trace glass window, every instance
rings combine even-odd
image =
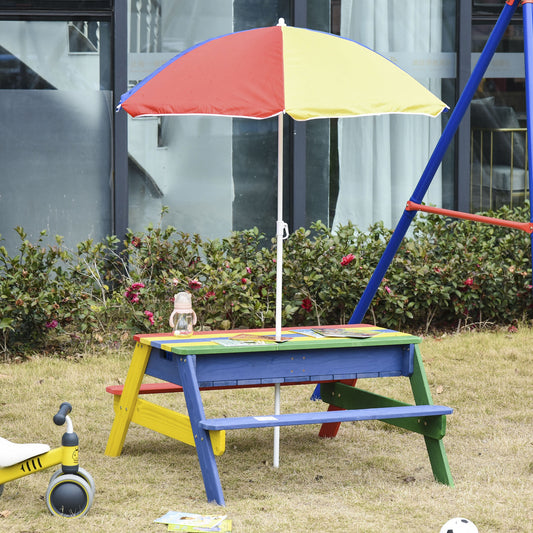
[[[233,176],[232,163],[232,119],[224,117],[203,117],[193,116],[131,119],[128,115],[129,184],[129,226],[135,230],[143,230],[147,224],[158,220],[162,206],[170,207],[165,221],[182,231],[201,234],[205,238],[227,236],[232,228]],[[128,75],[130,87],[134,85],[178,53],[197,43],[217,35],[233,32],[233,0],[201,2],[179,2],[164,0],[160,2],[130,2]]]
[[[474,212],[498,208],[504,205],[522,205],[526,197],[528,187],[526,145],[526,111],[523,43],[523,24],[521,10],[517,11],[506,30],[493,58],[471,104],[471,166],[470,185],[471,201],[470,210]],[[474,0],[473,7],[472,36],[472,64],[478,61],[481,53],[502,9],[502,5],[484,0]]]
[[[128,119],[129,167],[129,226],[135,230],[142,230],[148,222],[157,222],[162,206],[169,206],[166,222],[187,233],[200,233],[204,238],[225,237],[232,231],[257,226],[268,238],[276,232],[277,119],[257,120],[199,116]],[[381,119],[316,120],[300,123],[285,119],[284,204],[285,219],[294,226],[308,225],[317,220],[332,225],[350,220],[365,229],[371,223],[382,219],[389,226],[395,222],[417,182],[440,135],[445,118],[433,120],[423,117],[385,117]],[[296,24],[324,31],[333,31],[362,42],[392,59],[446,101],[455,88],[455,0],[389,0],[377,3],[364,0],[299,1],[299,9],[305,4],[305,21]],[[276,24],[280,16],[292,25],[297,3],[286,1],[229,0],[186,2],[144,0],[130,3],[128,79],[131,87],[181,51],[206,39],[235,31]],[[447,164],[435,179],[429,201],[448,207],[453,200],[453,164]]]
[[[276,217],[277,119],[258,120],[200,116],[128,118],[129,168],[129,224],[132,229],[141,230],[150,222],[158,221],[162,206],[170,207],[165,221],[182,231],[201,234],[205,238],[226,237],[231,231],[256,226],[269,237],[274,234]],[[206,0],[194,2],[179,2],[165,0],[158,2],[130,2],[129,83],[131,87],[178,53],[202,41],[235,31],[276,24],[280,16],[290,20],[290,2],[258,2],[247,0]],[[285,160],[287,180],[290,170],[289,155]],[[286,155],[290,153],[287,139]]]
[[[44,20],[0,20],[0,113],[2,117],[2,130],[0,149],[2,168],[0,195],[0,227],[4,244],[11,252],[19,240],[12,228],[21,225],[33,240],[45,229],[52,243],[56,234],[64,236],[66,244],[71,246],[90,237],[99,240],[111,233],[112,137],[112,95],[109,79],[111,59],[111,29],[108,21],[75,22]],[[73,28],[79,35],[72,39]]]

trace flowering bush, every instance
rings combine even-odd
[[[402,299],[403,316],[398,321],[399,326],[418,327],[427,331],[432,324],[442,328],[473,324],[508,324],[522,320],[531,314],[532,295],[531,290],[531,242],[526,233],[497,226],[431,216],[418,218],[414,226],[413,237],[404,243],[388,274],[393,300]],[[513,210],[506,208],[488,214],[492,217],[523,221],[529,219],[528,206]],[[380,304],[374,300],[373,305]]]
[[[83,284],[75,282],[70,274],[68,266],[72,260],[72,256],[62,245],[62,237],[56,237],[56,245],[46,247],[43,242],[47,232],[41,232],[39,239],[33,244],[28,241],[26,233],[21,227],[14,228],[21,240],[18,254],[13,257],[9,256],[5,248],[0,245],[0,353],[6,353],[11,350],[28,345],[39,347],[48,334],[62,332],[83,315],[86,305],[87,293]]]
[[[12,258],[0,245],[0,353],[5,355],[32,349],[45,349],[53,342],[103,338],[125,328],[129,333],[167,331],[174,295],[182,290],[190,292],[198,320],[197,328],[214,329],[273,327],[275,315],[276,256],[274,239],[270,247],[256,228],[234,233],[224,239],[206,240],[180,232],[170,226],[163,227],[164,209],[161,222],[139,233],[129,233],[123,245],[113,236],[101,243],[81,242],[75,252],[66,250],[58,236],[54,246],[43,245],[44,232],[35,244],[30,243],[22,228],[15,229],[21,238],[19,253]],[[532,295],[530,242],[528,234],[500,227],[419,215],[412,224],[412,235],[404,240],[373,300],[364,320],[388,327],[416,332],[486,324],[515,326],[531,315]],[[391,231],[378,222],[363,233],[351,224],[331,230],[319,221],[310,228],[295,230],[284,243],[282,317],[284,325],[341,324],[348,321],[391,235]],[[527,206],[513,210],[505,208],[489,215],[508,219],[528,220]]]

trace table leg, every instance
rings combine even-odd
[[[199,426],[199,422],[205,419],[205,415],[195,370],[196,358],[193,354],[188,356],[180,356],[178,360],[178,367],[186,403],[194,438],[199,462],[204,482],[207,498],[209,502],[215,502],[220,505],[225,505],[222,488],[210,438],[209,432]]]
[[[137,342],[132,358],[118,407],[109,437],[105,452],[105,455],[112,456],[119,456],[122,450],[127,432],[134,413],[135,406],[152,347]]]
[[[454,484],[442,439],[436,439],[425,435],[424,438],[434,477],[438,481],[453,488]],[[410,377],[410,381],[414,399],[417,405],[432,405],[433,402],[419,347],[415,344],[414,349],[414,368],[413,373]],[[443,414],[443,423],[445,424],[446,417]]]

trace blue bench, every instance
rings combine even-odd
[[[346,410],[275,415],[219,418],[202,420],[198,423],[204,430],[226,430],[297,425],[370,420],[381,420],[405,418],[430,417],[452,414],[453,409],[439,405],[422,405],[412,406],[411,405],[390,407]]]

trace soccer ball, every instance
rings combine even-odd
[[[474,523],[469,520],[465,518],[458,517],[450,520],[443,525],[439,533],[478,533],[478,530]]]

